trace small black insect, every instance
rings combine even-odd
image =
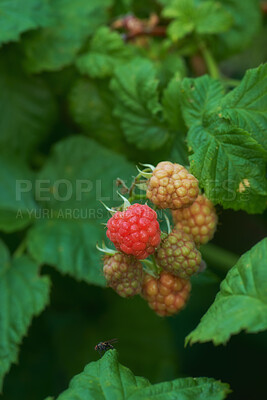
[[[101,357],[107,350],[111,349],[115,349],[114,348],[112,344],[113,343],[115,343],[119,340],[115,338],[110,340],[109,340],[98,343],[95,347],[95,349],[100,355]]]

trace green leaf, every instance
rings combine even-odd
[[[147,379],[140,377],[135,377],[131,371],[118,363],[117,354],[116,350],[109,350],[98,362],[92,362],[86,366],[83,372],[73,378],[68,389],[59,396],[56,400],[64,400],[78,398],[81,400],[92,398],[107,400],[112,399],[121,400],[125,399],[134,400],[172,399],[177,398],[184,400],[195,399],[199,396],[203,396],[206,400],[219,400],[224,398],[229,392],[229,388],[227,384],[220,383],[208,378],[192,378],[178,379],[174,381],[155,385],[151,385]]]
[[[76,123],[81,126],[85,134],[93,138],[103,145],[118,152],[125,153],[125,143],[126,141],[118,120],[112,113],[114,97],[108,88],[105,82],[95,82],[84,79],[79,79],[74,85],[70,93],[69,97],[70,111]]]
[[[67,274],[79,281],[84,281],[88,283],[104,286],[105,281],[102,269],[101,255],[96,249],[96,243],[100,243],[103,238],[104,227],[99,220],[99,225],[90,219],[90,212],[93,216],[92,210],[95,211],[94,218],[97,214],[97,210],[91,209],[76,212],[71,208],[70,215],[74,220],[63,220],[69,218],[65,216],[69,211],[62,212],[62,217],[56,213],[58,219],[54,220],[39,222],[30,230],[27,241],[28,243],[28,249],[32,257],[40,263],[44,263],[53,266],[63,274]],[[75,219],[75,214],[83,215],[85,221]],[[100,216],[104,215],[102,209],[101,212]],[[89,220],[87,221],[87,215]]]
[[[128,141],[134,144],[141,149],[148,149],[153,150],[162,146],[169,138],[169,134],[168,130],[163,122],[162,113],[162,107],[158,100],[159,95],[157,90],[158,84],[156,77],[156,70],[148,60],[136,59],[128,64],[116,68],[114,77],[111,82],[111,88],[115,95],[115,115],[120,118],[122,128]]]
[[[181,86],[181,101],[183,114],[186,124],[190,127],[187,138],[188,144],[193,153],[190,157],[191,171],[200,180],[200,186],[204,188],[207,196],[215,203],[223,204],[224,208],[242,209],[250,213],[262,212],[266,208],[267,192],[267,185],[265,177],[265,168],[266,152],[262,146],[264,140],[261,132],[255,133],[254,127],[256,123],[261,127],[263,115],[264,104],[261,100],[264,93],[264,86],[262,91],[256,81],[263,87],[263,72],[260,67],[260,71],[248,75],[239,87],[223,97],[223,89],[220,83],[207,76],[195,79],[183,79]],[[245,92],[244,87],[248,90],[248,102],[242,99]]]
[[[266,208],[267,193],[267,186],[265,178],[265,165],[266,153],[262,147],[253,139],[249,133],[239,128],[223,127],[219,129],[215,124],[207,127],[194,125],[188,132],[188,144],[192,149],[194,154],[189,157],[190,161],[190,169],[200,182],[200,186],[204,188],[206,196],[216,204],[219,203],[225,208],[232,208],[236,210],[242,209],[250,213],[258,213],[262,211]]]
[[[170,23],[168,27],[167,31],[172,40],[176,41],[182,38],[193,31],[195,27],[195,19],[196,15],[195,14],[196,10],[195,9],[193,0],[176,0],[174,1],[168,2],[162,12],[163,16],[167,18],[176,18],[176,20]]]
[[[77,396],[82,400],[89,398],[105,399],[117,399],[117,400],[129,398],[132,393],[139,388],[143,388],[151,384],[144,378],[135,377],[129,369],[123,366],[118,363],[117,354],[116,350],[110,350],[98,361],[89,363],[85,368],[83,372],[73,378],[70,383],[69,388],[58,397],[57,400],[64,400],[74,398]]]
[[[0,302],[1,306],[0,311],[0,392],[2,389],[4,375],[9,371],[11,364],[17,362],[18,356],[18,347],[26,333],[29,326],[34,316],[37,316],[45,307],[48,303],[49,299],[50,280],[44,276],[40,277],[38,272],[40,268],[30,258],[26,256],[10,259],[8,250],[2,242],[0,242]]]
[[[216,345],[227,342],[232,334],[236,334],[243,330],[249,333],[255,333],[267,329],[267,293],[266,289],[267,285],[267,239],[265,238],[242,256],[234,267],[228,273],[225,279],[221,284],[220,291],[217,295],[214,302],[206,313],[202,318],[196,329],[187,336],[186,341],[191,343],[212,341]]]
[[[225,9],[223,5],[225,3],[215,1],[202,1],[197,9],[196,32],[199,34],[213,34],[228,31],[232,25],[233,21],[231,14]]]
[[[115,67],[128,61],[133,55],[133,51],[131,46],[125,44],[119,33],[112,31],[107,27],[102,27],[97,30],[92,39],[89,48],[89,50],[77,58],[76,64],[80,72],[94,78],[103,78],[111,76]]]
[[[152,399],[159,400],[171,399],[188,400],[200,399],[201,397],[206,400],[217,400],[224,399],[230,392],[229,386],[226,384],[211,378],[181,378],[173,381],[156,384],[135,392],[130,398],[130,400],[148,400]]]
[[[216,34],[216,37],[210,37],[208,41],[211,41],[212,51],[216,56],[216,58],[222,59],[239,52],[247,47],[258,32],[261,24],[261,14],[259,2],[252,0],[241,1],[237,0],[219,0],[213,1],[181,0],[173,0],[169,1],[161,1],[165,7],[163,9],[163,16],[174,19],[168,26],[168,33],[173,41],[177,41],[194,32],[200,35],[212,35]]]
[[[15,154],[17,156],[25,158],[42,140],[48,134],[55,119],[55,102],[50,91],[42,79],[31,77],[23,73],[21,66],[15,57],[16,53],[14,54],[2,51],[2,59],[0,63],[0,101],[1,107],[0,130],[0,147],[5,149],[5,153]]]
[[[19,0],[0,0],[0,13],[1,17],[0,34],[0,44],[5,43],[11,41],[15,41],[19,40],[20,36],[23,32],[43,26],[47,24],[49,20],[49,8],[46,1],[42,0],[26,0],[22,2]]]
[[[169,2],[163,10],[163,16],[176,19],[168,26],[168,33],[172,40],[175,41],[181,39],[188,34],[194,32],[200,35],[205,34],[214,34],[226,31],[232,26],[232,19],[230,13],[224,9],[224,8],[219,2],[209,1],[203,1],[197,4],[194,0],[174,0]]]
[[[183,38],[194,31],[194,24],[192,20],[191,19],[187,21],[186,19],[182,21],[179,21],[176,20],[169,25],[167,29],[167,32],[171,39],[175,42]]]
[[[0,230],[7,232],[12,232],[25,227],[30,224],[32,215],[37,207],[33,197],[33,175],[23,163],[17,159],[11,158],[7,156],[0,155]]]
[[[218,106],[218,102],[223,98],[224,90],[223,85],[218,81],[212,78],[207,75],[201,77],[196,79],[188,78],[184,78],[181,84],[181,100],[183,115],[188,128],[194,124],[200,124],[205,113],[211,111]]]
[[[107,8],[111,5],[111,0],[78,0],[74,2],[71,0],[49,0],[52,16],[49,26],[27,35],[23,43],[26,59],[25,64],[28,70],[32,72],[36,72],[58,70],[65,66],[70,64],[89,36],[94,33],[95,29],[100,25],[106,22],[107,16]]]
[[[247,71],[239,86],[226,95],[220,103],[221,111],[221,117],[226,118],[233,125],[244,129],[250,132],[255,139],[267,150],[267,68],[267,63],[258,67]]]
[[[58,143],[55,147],[52,155],[38,176],[37,180],[41,189],[37,194],[37,198],[43,207],[38,215],[38,221],[28,234],[28,248],[34,259],[40,263],[46,263],[55,267],[61,272],[72,276],[79,280],[83,280],[89,283],[104,285],[105,281],[102,272],[102,266],[99,253],[96,249],[96,243],[100,241],[105,232],[102,222],[107,222],[110,215],[102,206],[100,201],[104,202],[110,207],[121,203],[117,194],[115,182],[118,177],[130,184],[135,168],[122,157],[102,147],[93,141],[83,137],[75,136]]]

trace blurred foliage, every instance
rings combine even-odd
[[[132,370],[134,375],[147,377],[152,384],[187,376],[207,376],[229,383],[233,391],[229,399],[263,398],[265,391],[265,372],[261,365],[267,357],[266,332],[255,335],[240,334],[232,338],[226,347],[215,347],[210,343],[184,347],[185,337],[194,329],[213,302],[221,281],[239,257],[266,236],[266,170],[264,164],[266,141],[266,66],[259,67],[266,59],[266,3],[256,1],[170,0],[100,0],[28,0],[22,3],[16,0],[0,0],[0,221],[1,239],[11,254],[11,262],[6,250],[2,254],[0,281],[0,379],[11,368],[4,379],[2,399],[8,400],[45,398],[58,395],[66,389],[71,378],[82,371],[85,365],[100,358],[93,348],[98,342],[116,337],[119,362]],[[102,200],[110,206],[119,204],[115,180],[120,177],[130,184],[138,163],[156,163],[166,159],[189,166],[210,196],[214,195],[220,222],[212,246],[204,251],[208,267],[202,275],[193,279],[192,295],[186,309],[175,317],[163,319],[155,315],[140,297],[127,300],[121,298],[105,286],[100,257],[94,246],[104,238],[104,226],[108,215],[98,200]],[[227,157],[235,184],[244,178],[243,171],[250,174],[253,185],[248,198],[241,195],[230,204],[223,200],[222,176]],[[218,151],[216,142],[208,160],[209,145],[226,133]],[[50,303],[46,308],[48,280],[52,281]],[[206,179],[219,179],[210,187],[206,186]],[[19,364],[11,364],[16,358],[20,342]],[[72,192],[69,198],[66,183],[71,182]],[[16,269],[23,269],[21,279],[17,278]],[[214,165],[220,154],[221,165]]]

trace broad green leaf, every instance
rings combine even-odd
[[[228,31],[231,27],[233,23],[233,20],[231,15],[223,6],[224,3],[211,0],[212,1],[205,1],[201,2],[197,9],[196,30],[197,34],[213,34]]]
[[[194,399],[217,400],[224,399],[230,392],[229,386],[226,384],[211,378],[181,378],[173,381],[156,384],[135,392],[129,399],[132,400],[169,400],[175,399],[184,400],[196,400]]]
[[[49,0],[52,16],[49,26],[41,29],[37,32],[29,33],[23,42],[26,60],[25,65],[29,71],[34,72],[57,70],[73,62],[76,55],[90,35],[94,33],[95,29],[100,25],[106,22],[107,16],[107,9],[111,4],[111,0],[76,0],[75,2],[71,0]]]
[[[56,400],[69,400],[77,398],[80,400],[85,400],[89,398],[93,398],[106,400],[121,399],[137,400],[170,399],[179,398],[179,400],[184,400],[195,399],[199,396],[203,396],[206,400],[219,400],[224,398],[229,392],[229,388],[227,384],[220,383],[208,378],[188,378],[180,379],[170,382],[162,383],[155,385],[151,385],[147,379],[140,377],[135,377],[129,369],[119,364],[116,350],[109,350],[98,362],[92,362],[86,366],[83,372],[73,378],[68,389],[59,396]]]
[[[70,383],[69,388],[58,397],[57,400],[62,400],[73,399],[78,396],[79,399],[84,400],[90,398],[96,398],[100,400],[116,399],[121,400],[129,398],[138,388],[142,389],[151,384],[145,378],[135,377],[129,369],[119,364],[116,350],[110,350],[98,361],[89,363],[85,368],[83,372],[73,378]]]
[[[0,230],[7,232],[12,232],[25,227],[31,222],[31,217],[37,207],[34,201],[33,192],[34,187],[33,180],[33,174],[28,169],[20,160],[6,156],[0,155]]]
[[[267,63],[256,68],[248,70],[242,80],[240,85],[229,93],[221,100],[219,113],[221,118],[226,118],[233,125],[244,129],[250,132],[255,139],[267,150]]]
[[[119,123],[119,120],[112,114],[112,110],[114,101],[114,97],[104,81],[96,83],[85,79],[79,79],[74,85],[70,93],[69,97],[70,111],[76,123],[81,126],[84,133],[90,137],[94,138],[100,143],[109,148],[118,152],[125,153],[125,143],[126,141]]]
[[[240,84],[247,88],[252,106],[243,100],[239,87],[223,97],[223,89],[220,83],[207,76],[195,79],[183,79],[181,86],[181,101],[183,114],[186,124],[190,127],[187,138],[188,144],[193,153],[190,157],[191,171],[198,178],[208,197],[216,203],[222,204],[224,208],[243,209],[250,213],[262,212],[266,207],[267,193],[267,185],[265,177],[265,168],[266,152],[262,146],[264,140],[260,132],[256,135],[252,128],[255,121],[261,124],[264,106],[260,101],[265,89],[261,90],[256,83],[257,78],[262,84],[262,73],[258,73],[250,86],[246,85],[247,78]],[[239,103],[244,104],[243,109],[239,107]],[[255,103],[253,107],[253,98]]]
[[[210,39],[213,52],[217,58],[222,59],[241,51],[249,45],[259,30],[261,23],[261,15],[259,2],[252,0],[241,1],[239,0],[212,0],[208,1],[202,0],[172,0],[170,1],[160,1],[164,4],[163,12],[163,16],[174,19],[168,26],[168,33],[172,40],[176,41],[193,32],[199,35],[212,35],[216,34],[216,37]]]
[[[23,32],[43,26],[47,25],[49,21],[49,8],[47,2],[44,0],[27,0],[23,1],[17,0],[0,0],[0,14],[1,18],[0,31],[0,44],[5,43],[11,41],[15,41],[19,40],[20,36]]]
[[[49,300],[49,293],[50,281],[46,276],[39,277],[39,266],[26,256],[10,259],[8,251],[3,242],[0,242],[0,305],[1,303],[0,312],[0,392],[2,389],[4,375],[9,371],[11,364],[17,362],[18,356],[18,347],[26,333],[33,318],[43,311]]]
[[[46,263],[53,266],[63,273],[67,273],[79,280],[103,285],[104,281],[99,253],[96,249],[96,243],[104,237],[105,229],[102,223],[107,221],[110,216],[101,204],[101,200],[111,207],[115,201],[117,205],[121,203],[116,192],[117,188],[115,184],[118,176],[130,184],[135,168],[122,157],[102,147],[93,141],[84,137],[74,136],[56,144],[52,155],[38,176],[37,181],[39,185],[36,193],[37,199],[42,206],[37,216],[39,220],[29,233],[28,240],[28,248],[35,260],[41,263]]]
[[[62,212],[62,217],[60,217],[60,213],[56,213],[59,219],[55,220],[39,222],[30,230],[28,237],[28,249],[32,257],[39,262],[54,266],[63,274],[67,274],[73,277],[79,281],[83,280],[88,283],[104,286],[105,282],[102,266],[101,255],[96,249],[96,243],[100,243],[103,238],[104,228],[100,221],[97,226],[97,221],[92,221],[92,211],[94,211],[93,218],[96,218],[97,210],[93,209],[84,210],[70,209],[68,218],[68,211]],[[75,219],[75,215],[83,215],[83,219],[79,218]],[[103,210],[101,210],[101,214],[99,215],[103,216]],[[54,211],[50,210],[51,215]]]
[[[176,0],[166,3],[166,7],[164,8],[162,13],[164,17],[169,18],[176,18],[168,27],[168,33],[172,40],[176,41],[182,38],[193,31],[195,26],[195,19],[196,15],[195,14],[196,10],[195,9],[193,0]]]
[[[178,21],[176,20],[170,23],[167,30],[168,34],[173,41],[175,42],[183,38],[194,31],[194,23],[191,19],[187,20],[186,19],[183,21]]]
[[[267,239],[265,238],[242,256],[234,267],[228,273],[225,279],[221,284],[220,291],[217,295],[214,302],[206,313],[202,318],[196,329],[188,335],[186,341],[191,343],[212,341],[216,345],[227,342],[232,334],[236,334],[243,330],[249,333],[255,333],[267,329]]]
[[[240,52],[248,46],[259,31],[261,24],[261,17],[260,2],[253,0],[247,0],[243,1],[237,0],[220,0],[220,2],[223,6],[230,14],[233,20],[231,29],[217,36],[212,46],[214,54],[220,59],[228,57],[233,54]]]
[[[226,31],[232,26],[232,19],[230,13],[224,9],[224,7],[219,2],[207,1],[197,2],[193,0],[173,0],[166,4],[166,6],[163,10],[163,16],[176,19],[172,22],[171,22],[168,28],[168,33],[172,40],[175,41],[181,39],[188,34],[194,32],[200,35],[205,34],[214,34]]]
[[[94,35],[90,43],[89,50],[77,58],[76,64],[80,72],[93,78],[103,78],[109,76],[111,76],[115,67],[128,61],[133,55],[133,51],[130,45],[126,45],[119,33],[112,31],[107,27],[101,27]]]
[[[212,200],[215,204],[219,203],[225,208],[241,209],[251,213],[258,213],[262,211],[266,208],[267,194],[267,184],[265,178],[265,165],[266,153],[262,147],[251,136],[248,132],[238,128],[221,127],[219,130],[215,124],[207,127],[194,125],[188,132],[188,144],[193,151],[193,155],[189,156],[191,172],[198,178],[201,187],[203,187],[208,198]]]
[[[129,185],[132,181],[132,174],[136,172],[135,167],[126,161],[125,158],[110,151],[101,146],[94,141],[82,136],[77,135],[61,141],[56,144],[50,157],[36,178],[40,180],[40,194],[37,189],[36,199],[43,207],[47,207],[56,211],[59,213],[70,208],[82,210],[92,210],[91,218],[95,221],[99,218],[103,218],[101,200],[110,206],[121,204],[121,200],[117,193],[116,179],[119,177],[124,180]],[[96,215],[95,211],[99,210],[100,215]],[[79,218],[74,216],[75,219],[82,218],[82,214]]]
[[[25,158],[44,138],[48,134],[55,119],[55,102],[49,89],[42,79],[31,77],[23,73],[21,67],[16,59],[14,54],[2,51],[2,58],[0,66],[0,147],[5,149],[5,153],[10,153]]]
[[[158,83],[156,76],[156,70],[149,61],[136,58],[128,64],[116,68],[114,77],[111,82],[111,87],[115,96],[115,115],[120,118],[122,128],[127,139],[131,143],[135,144],[138,148],[154,150],[162,146],[169,138],[169,133],[167,128],[163,122],[162,113],[162,107],[158,100],[159,94],[157,89]]]
[[[207,112],[211,112],[214,108],[218,107],[218,102],[223,98],[224,90],[222,84],[218,81],[211,78],[207,74],[201,77],[196,79],[188,78],[184,78],[181,84],[181,100],[183,115],[188,128],[194,124],[200,124],[205,113]]]

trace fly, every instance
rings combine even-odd
[[[101,357],[107,350],[111,349],[115,349],[114,348],[112,344],[113,343],[115,343],[119,340],[115,338],[110,340],[109,340],[98,343],[95,347],[95,349],[100,355]]]

